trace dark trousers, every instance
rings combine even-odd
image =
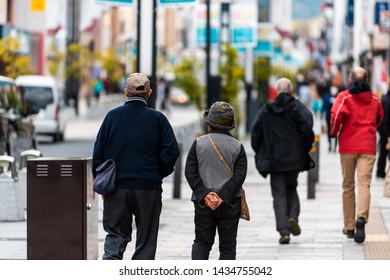
[[[332,137],[330,133],[331,132],[330,117],[330,112],[326,114],[327,133],[328,143],[328,151],[331,152],[332,150],[332,142],[334,142],[334,147],[333,151],[336,152],[337,150],[337,144],[338,140],[337,137]]]
[[[160,215],[162,206],[161,195],[161,190],[147,189],[117,189],[111,194],[105,197],[103,213],[103,225],[104,229],[107,233],[104,245],[104,251],[103,260],[114,259],[121,260],[128,244],[131,240],[133,215],[134,215],[137,232],[136,237],[135,251],[132,257],[133,260],[151,260],[155,259]]]
[[[273,199],[273,205],[275,214],[276,222],[276,228],[279,233],[282,236],[290,234],[290,230],[289,219],[294,218],[298,219],[300,212],[300,203],[298,193],[297,194],[298,177],[299,171],[287,171],[285,172],[271,173],[271,188]]]
[[[384,178],[386,173],[386,166],[387,164],[389,151],[386,149],[387,139],[384,135],[380,135],[379,150],[379,156],[377,162],[377,177],[379,177]]]
[[[196,202],[194,203],[195,211],[194,221],[195,223],[195,239],[192,248],[192,260],[208,260],[210,252],[214,243],[216,231],[218,228],[220,260],[235,260],[236,256],[236,250],[238,225],[240,217],[240,198],[235,198],[230,204],[226,203],[222,203],[217,209],[213,211],[205,204]]]

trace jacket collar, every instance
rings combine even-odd
[[[229,132],[229,131],[221,129],[213,128],[212,127],[209,133],[216,133],[223,134],[227,135],[232,136]]]
[[[136,101],[141,102],[142,102],[146,105],[147,105],[147,101],[143,96],[137,95],[136,96],[132,96],[128,98],[128,99],[125,103],[125,104]]]

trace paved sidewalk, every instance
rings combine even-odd
[[[299,179],[299,193],[301,201],[301,210],[300,223],[302,230],[302,235],[295,237],[293,235],[289,245],[278,245],[279,236],[275,229],[275,221],[269,184],[269,180],[264,179],[256,172],[254,164],[253,154],[248,138],[243,141],[247,152],[249,168],[247,178],[244,185],[251,213],[251,221],[240,220],[238,236],[237,253],[237,259],[290,260],[303,260],[307,259],[330,260],[390,259],[390,250],[383,252],[383,247],[390,248],[389,230],[390,224],[390,198],[384,198],[382,194],[383,186],[383,181],[373,178],[372,191],[371,223],[367,224],[367,238],[365,244],[358,244],[342,234],[343,223],[341,199],[341,173],[338,153],[327,153],[327,144],[325,137],[321,137],[320,171],[320,182],[316,186],[315,199],[307,199],[307,172],[301,173]],[[190,201],[190,189],[185,181],[182,181],[182,199],[172,199],[172,184],[168,181],[165,186],[164,204],[161,219],[161,228],[157,253],[157,259],[190,259],[191,246],[194,238],[193,213],[193,207]],[[218,259],[218,240],[217,238],[211,255],[210,259]],[[135,246],[130,244],[130,250]]]
[[[297,237],[293,236],[289,245],[278,245],[279,236],[275,229],[275,221],[269,184],[269,179],[263,179],[256,170],[254,164],[254,156],[248,137],[243,140],[248,158],[248,174],[244,185],[251,213],[251,221],[240,220],[238,236],[237,253],[237,259],[242,260],[349,260],[390,259],[389,252],[390,241],[389,237],[390,221],[390,198],[383,197],[383,180],[377,180],[374,175],[372,186],[372,200],[370,221],[367,225],[367,235],[366,242],[362,244],[356,244],[352,239],[348,239],[341,233],[343,225],[341,198],[341,171],[338,153],[328,153],[326,137],[321,135],[320,148],[320,175],[319,182],[316,186],[315,199],[307,199],[307,172],[301,173],[299,179],[299,193],[301,201],[301,210],[300,223],[303,233]],[[161,260],[189,260],[194,236],[193,213],[193,206],[190,200],[191,191],[182,173],[181,180],[181,199],[173,199],[173,174],[164,180],[163,206],[156,259]],[[0,259],[26,259],[27,255],[26,233],[27,221],[20,222],[0,222]],[[184,166],[186,155],[186,150],[192,142],[198,128],[185,113],[181,111],[180,115],[171,116],[173,125],[180,141],[184,143],[184,151],[182,161],[184,174]],[[103,253],[104,233],[101,222],[102,216],[102,203],[99,198],[99,259]],[[133,252],[135,241],[128,244],[128,250],[125,254],[125,259],[130,259]],[[218,236],[210,257],[214,260],[218,258]],[[95,136],[95,132],[90,130],[89,134]]]

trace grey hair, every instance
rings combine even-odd
[[[289,79],[285,78],[281,78],[277,80],[275,85],[277,93],[277,94],[284,93],[292,94],[292,88],[291,81]]]

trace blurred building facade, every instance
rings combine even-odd
[[[16,37],[20,43],[19,53],[23,55],[27,55],[31,57],[31,65],[36,72],[40,74],[44,73],[45,61],[45,16],[44,12],[39,10],[35,11],[31,10],[30,0],[0,0],[0,39],[9,36]]]
[[[355,66],[361,66],[369,71],[372,90],[380,95],[386,93],[388,88],[389,70],[389,48],[390,44],[389,39],[389,1],[373,0],[339,0],[337,1],[327,1],[327,12],[329,23],[326,31],[331,35],[329,42],[331,49],[330,56],[332,63],[338,67],[344,74],[346,82],[350,69]]]
[[[294,69],[313,59],[318,61],[324,67],[337,68],[347,75],[351,67],[360,65],[370,70],[373,90],[387,91],[387,81],[389,74],[389,0],[322,0],[322,15],[308,21],[294,22],[292,9],[298,0],[210,0],[213,7],[213,21],[217,22],[216,30],[220,28],[222,4],[233,6],[241,4],[252,6],[258,15],[257,44],[254,48],[256,55],[268,55],[273,63]],[[22,44],[20,51],[31,56],[33,66],[36,72],[42,74],[47,73],[46,59],[50,54],[50,44],[54,41],[58,44],[60,49],[65,50],[66,38],[66,0],[48,1],[42,0],[46,8],[41,11],[32,11],[31,0],[0,0],[0,37],[17,36]],[[96,4],[92,1],[81,1],[81,11],[82,15],[93,6],[99,6],[95,13],[80,28],[80,43],[91,51],[96,52],[114,49],[124,66],[126,73],[134,71],[134,61],[137,51],[137,4],[138,0],[134,0],[132,5],[117,6]],[[198,0],[196,5],[159,5],[157,9],[157,40],[158,56],[164,61],[174,63],[183,55],[204,53],[204,46],[196,36],[198,28],[204,24],[199,16],[204,13],[205,0]],[[53,17],[53,12],[59,19],[55,26],[48,26],[47,17]]]

